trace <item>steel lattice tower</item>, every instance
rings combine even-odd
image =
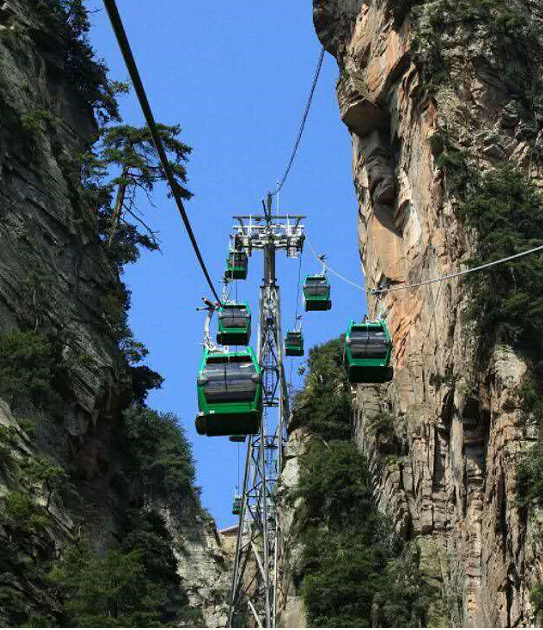
[[[248,616],[257,627],[275,628],[280,586],[283,549],[283,538],[280,528],[275,497],[277,482],[283,466],[283,453],[286,440],[286,427],[290,411],[283,359],[283,340],[281,322],[280,292],[275,273],[276,252],[283,249],[289,257],[298,257],[302,252],[304,240],[302,216],[273,216],[271,210],[271,195],[269,195],[263,216],[236,216],[233,237],[235,247],[244,249],[250,255],[257,249],[263,251],[264,261],[263,282],[260,293],[260,317],[258,337],[258,359],[262,369],[263,385],[263,418],[259,434],[250,437],[248,441],[243,488],[242,509],[240,514],[229,606],[228,628],[248,625]]]

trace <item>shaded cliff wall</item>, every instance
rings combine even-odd
[[[40,404],[16,404],[13,399],[0,403],[0,427],[15,427],[9,435],[9,449],[16,463],[13,468],[0,467],[0,498],[19,489],[45,507],[43,495],[23,481],[17,462],[45,453],[69,472],[79,498],[67,505],[56,499],[47,508],[53,524],[47,528],[51,538],[44,553],[35,553],[36,562],[51,562],[58,557],[63,546],[84,531],[90,533],[94,548],[101,550],[113,541],[117,532],[116,509],[128,501],[141,506],[141,489],[134,485],[127,496],[121,496],[112,485],[112,475],[122,469],[122,448],[111,435],[132,395],[129,370],[111,333],[106,304],[112,300],[120,303],[121,288],[116,264],[108,259],[97,234],[96,213],[80,184],[82,156],[98,138],[98,130],[91,104],[69,75],[65,44],[51,22],[43,19],[47,11],[35,0],[11,0],[0,2],[0,336],[19,330],[34,331],[55,341],[56,358],[61,369],[54,385],[61,400],[53,411]],[[201,608],[207,626],[219,625],[224,609],[223,590],[227,589],[227,570],[216,528],[191,491],[182,497],[176,497],[169,503],[146,496],[147,505],[161,512],[174,539],[179,572],[192,605]],[[24,575],[11,577],[13,589],[27,595],[32,583]],[[34,441],[21,428],[23,420],[36,424]],[[29,539],[29,548],[37,541]],[[0,540],[5,533],[0,526]]]
[[[515,503],[515,474],[519,453],[529,446],[534,434],[519,425],[519,389],[527,367],[525,361],[506,345],[496,345],[483,370],[476,363],[475,325],[464,317],[468,292],[460,282],[455,281],[387,294],[379,303],[369,295],[369,314],[385,314],[393,337],[395,377],[390,386],[358,386],[356,393],[355,441],[371,462],[380,509],[394,517],[398,533],[418,540],[428,575],[441,581],[453,624],[472,626],[530,626],[535,613],[529,597],[530,588],[541,580],[543,570],[537,510],[531,510],[528,523]],[[359,203],[360,252],[368,287],[385,287],[433,279],[462,268],[474,254],[474,236],[463,227],[456,211],[458,202],[450,180],[439,166],[436,134],[445,130],[475,158],[480,172],[509,160],[539,184],[543,181],[541,167],[532,157],[540,136],[528,133],[529,122],[515,109],[506,83],[506,73],[477,22],[445,35],[449,44],[440,51],[448,58],[449,80],[439,84],[435,76],[425,77],[438,85],[428,90],[413,51],[418,30],[428,22],[428,10],[461,11],[470,3],[410,2],[313,0],[316,31],[327,51],[336,57],[341,72],[337,87],[340,115],[352,135],[354,183]],[[367,427],[372,417],[382,410],[394,412],[397,456],[384,461]],[[403,21],[391,8],[420,4],[417,22],[411,13]],[[531,14],[531,3],[514,3],[515,9]],[[541,67],[514,70],[540,73]]]

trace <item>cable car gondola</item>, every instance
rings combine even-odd
[[[325,274],[307,275],[303,285],[303,292],[306,311],[325,311],[330,310],[332,305],[331,300],[331,288],[329,283]]]
[[[391,381],[393,377],[393,369],[390,364],[392,349],[392,341],[385,320],[367,321],[361,323],[351,322],[348,329],[345,341],[344,358],[344,363],[349,382],[353,384],[362,383],[383,383]]]
[[[261,370],[253,350],[250,347],[240,352],[222,352],[205,348],[197,380],[197,385],[199,412],[196,422],[196,429],[199,435],[216,436],[249,435],[258,433],[262,414],[262,381]]]
[[[241,514],[242,504],[242,497],[239,495],[235,495],[233,503],[232,512],[233,515],[237,515]]]
[[[251,337],[251,312],[247,303],[224,303],[218,310],[218,324],[217,343],[225,345],[248,345]]]
[[[303,334],[301,330],[296,331],[288,331],[285,337],[284,343],[285,347],[285,356],[293,356],[300,357],[304,355],[304,343]]]
[[[246,439],[246,435],[232,435],[230,436],[229,437],[229,441],[235,443],[244,443]]]
[[[246,280],[248,273],[248,256],[246,252],[238,250],[234,250],[229,253],[229,255],[226,261],[226,270],[225,277],[229,280]]]

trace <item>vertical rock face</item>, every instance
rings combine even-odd
[[[299,523],[295,517],[303,499],[296,496],[300,475],[300,457],[307,453],[311,440],[310,432],[302,428],[291,431],[285,453],[285,463],[281,477],[278,495],[279,503],[280,527],[285,537],[284,541],[285,555],[283,570],[283,587],[280,594],[278,611],[279,627],[290,628],[307,628],[307,619],[299,587],[293,578],[298,571],[298,566],[302,563],[303,546],[300,540]]]
[[[228,608],[228,598],[230,583],[230,561],[227,544],[224,544],[212,518],[205,512],[192,494],[188,494],[169,504],[157,503],[151,505],[163,515],[167,527],[174,539],[174,551],[178,564],[178,572],[188,596],[190,605],[201,612],[205,627],[212,628],[226,627]]]
[[[370,296],[369,315],[385,314],[395,343],[395,379],[389,386],[359,386],[356,395],[355,440],[370,460],[380,509],[392,515],[399,533],[418,540],[425,572],[441,581],[453,624],[469,626],[531,626],[534,617],[528,591],[543,575],[541,544],[536,523],[526,523],[515,503],[515,468],[519,454],[530,440],[519,426],[518,389],[527,366],[508,346],[497,346],[483,372],[475,372],[473,326],[461,316],[466,306],[466,289],[456,280],[387,294],[378,302]],[[340,70],[337,91],[341,117],[352,134],[354,183],[359,203],[359,232],[360,250],[368,288],[391,287],[433,279],[464,268],[475,249],[456,215],[448,182],[436,164],[436,143],[431,141],[439,129],[453,128],[462,145],[478,156],[481,171],[504,159],[526,166],[531,146],[524,136],[522,119],[510,115],[503,78],[484,43],[475,38],[452,51],[458,90],[443,88],[432,98],[425,97],[420,70],[413,62],[412,49],[414,31],[409,15],[402,25],[396,24],[390,3],[383,0],[340,2],[332,0],[313,0],[316,31],[324,47],[336,57]],[[368,421],[380,411],[394,411],[398,456],[383,461],[374,438],[367,432]],[[541,171],[529,164],[531,177],[541,183]]]
[[[0,19],[0,197],[0,332],[5,333],[24,324],[61,334],[66,343],[63,352],[66,356],[89,355],[91,360],[74,369],[65,416],[65,429],[74,437],[84,435],[91,425],[114,413],[119,395],[121,374],[116,364],[116,349],[103,333],[103,298],[116,290],[118,281],[99,246],[91,215],[75,191],[79,179],[78,158],[98,137],[92,111],[69,82],[60,51],[62,47],[54,34],[43,27],[33,2],[10,0],[1,4]]]
[[[115,342],[107,332],[106,300],[119,295],[119,277],[98,239],[95,217],[79,187],[82,155],[99,137],[92,109],[69,79],[61,41],[50,25],[45,25],[36,0],[1,0],[0,5],[0,336],[19,329],[40,331],[62,340],[62,357],[71,367],[62,391],[63,423],[44,412],[32,411],[37,421],[37,449],[76,467],[78,490],[85,499],[76,516],[90,533],[95,548],[102,550],[115,534],[114,509],[118,498],[109,483],[108,473],[122,457],[109,437],[130,389],[126,368]],[[179,573],[192,605],[199,608],[207,625],[214,626],[223,622],[228,572],[215,526],[191,493],[175,506],[150,506],[160,510],[174,539]],[[54,559],[63,545],[78,534],[74,514],[53,504],[49,510],[56,522]],[[17,427],[13,453],[32,457],[33,447],[4,402],[0,400],[0,429]],[[0,499],[8,492],[21,489],[13,475],[0,466]]]

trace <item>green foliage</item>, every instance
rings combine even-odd
[[[446,175],[448,188],[453,194],[457,194],[465,190],[471,179],[471,173],[469,163],[470,153],[464,149],[460,149],[453,144],[447,134],[437,132],[431,139],[431,145],[434,150],[437,142],[442,143],[442,149],[438,154],[435,163],[436,167]]]
[[[18,315],[18,319],[22,328],[32,330],[37,333],[44,321],[51,306],[53,290],[53,277],[51,272],[40,269],[33,260],[28,262],[29,271],[21,284],[21,303]]]
[[[98,210],[98,231],[107,248],[108,256],[121,267],[138,259],[141,249],[153,251],[160,249],[155,233],[143,219],[137,208],[138,197],[148,201],[157,183],[166,181],[166,177],[160,162],[159,157],[147,127],[138,128],[128,125],[104,127],[98,147],[86,156],[85,179],[86,186],[95,192]],[[183,186],[186,182],[186,170],[184,165],[192,149],[179,140],[180,125],[170,126],[159,124],[158,128],[178,190],[183,198],[188,199],[193,195]]]
[[[396,627],[403,628],[434,627],[433,622],[434,610],[439,604],[439,598],[435,588],[426,583],[423,575],[419,567],[420,560],[417,546],[412,544],[405,547],[398,557],[389,561],[381,581],[381,585],[374,599],[373,627]]]
[[[344,341],[342,337],[317,347],[310,349],[308,360],[308,370],[303,389],[295,398],[295,409],[293,421],[293,428],[303,426],[327,440],[332,439],[348,439],[351,434],[351,421],[352,413],[350,388],[342,366]]]
[[[167,590],[179,586],[179,577],[177,573],[177,562],[173,553],[174,542],[165,525],[164,518],[154,511],[145,511],[129,510],[124,516],[123,530],[127,532],[123,539],[122,548],[127,552],[134,549],[140,550],[147,577],[155,583],[160,584]]]
[[[47,525],[49,521],[47,516],[37,507],[28,493],[22,492],[11,492],[5,498],[1,515],[0,520],[1,525],[19,538],[27,537],[32,534],[36,534]]]
[[[154,584],[146,574],[141,550],[137,549],[126,552],[121,549],[109,549],[102,558],[93,553],[89,545],[80,544],[66,551],[62,560],[55,568],[49,576],[50,581],[64,593],[65,611],[70,625],[77,627],[159,627],[159,611],[166,601],[166,591],[158,584]]]
[[[21,116],[21,125],[24,132],[30,136],[34,136],[45,132],[51,126],[56,126],[59,122],[57,117],[52,114],[49,110],[40,109],[38,110],[34,110],[26,113]]]
[[[536,379],[532,377],[526,377],[519,389],[518,395],[522,403],[522,424],[529,422],[533,422],[539,427],[543,426],[543,390],[541,383]]]
[[[510,256],[543,244],[543,216],[540,211],[543,201],[542,196],[534,184],[511,166],[506,164],[484,175],[466,198],[460,210],[466,225],[477,231],[477,256],[472,262],[473,266]],[[467,283],[471,288],[474,301],[472,310],[486,339],[511,343],[519,347],[525,347],[541,355],[543,348],[540,332],[543,325],[543,260],[541,256],[534,255],[517,260],[514,264],[497,266],[476,275],[468,276]]]
[[[532,255],[517,260],[511,264],[498,265],[478,274],[466,277],[466,284],[471,290],[473,300],[468,313],[477,323],[479,335],[478,361],[484,365],[496,343],[503,342],[513,346],[531,361],[531,376],[525,380],[518,393],[522,402],[522,420],[539,423],[543,417],[543,390],[542,386],[543,344],[541,333],[543,326],[543,256]],[[470,263],[474,266],[513,255],[543,244],[543,216],[540,211],[543,204],[543,196],[534,184],[511,165],[505,164],[477,179],[460,207],[460,211],[466,225],[477,232],[476,258]],[[543,436],[519,462],[517,470],[518,505],[527,506],[533,502],[543,503]]]
[[[300,500],[296,520],[303,551],[301,560],[295,568],[294,579],[300,587],[311,627],[424,627],[429,621],[428,608],[439,599],[439,592],[425,583],[419,568],[419,558],[415,548],[408,546],[404,548],[394,534],[389,520],[378,513],[372,495],[366,460],[350,440],[351,397],[342,364],[343,342],[341,338],[311,349],[304,389],[297,395],[294,422],[296,426],[308,427],[314,435],[308,451],[301,457],[299,485],[293,497]],[[394,437],[394,415],[382,411],[374,417],[369,428],[381,441]]]
[[[195,481],[195,467],[191,446],[186,437],[185,432],[176,416],[168,413],[161,413],[147,408],[133,407],[125,412],[116,438],[119,445],[128,456],[133,473],[141,478],[147,492],[152,495],[166,498],[175,493],[187,493]]]
[[[149,391],[155,389],[160,389],[164,381],[162,376],[145,365],[131,366],[130,371],[132,379],[133,401],[136,405],[144,406]]]
[[[368,423],[368,429],[371,434],[378,438],[394,438],[394,428],[395,418],[394,414],[385,411],[381,411],[371,418]]]
[[[308,519],[320,522],[331,520],[338,523],[358,510],[371,510],[372,506],[371,493],[367,485],[367,471],[365,462],[352,443],[347,441],[332,441],[326,444],[314,441],[308,454],[304,457],[298,492],[304,499]]]
[[[372,498],[365,459],[349,441],[334,441],[327,444],[315,441],[302,461],[298,496],[304,499],[301,539],[304,551],[297,575],[311,625],[317,627],[417,627],[426,625],[428,606],[436,599],[437,593],[425,584],[418,566],[418,555],[403,549],[393,534],[390,523],[378,514]]]
[[[123,362],[127,365],[132,385],[130,403],[144,406],[149,390],[160,388],[164,380],[161,375],[141,363],[148,354],[147,348],[141,343],[136,341],[128,324],[128,312],[130,305],[130,293],[122,283],[116,290],[103,296],[100,309],[104,329],[118,345]]]
[[[350,628],[370,627],[373,601],[378,589],[378,580],[386,566],[386,555],[378,545],[368,544],[367,538],[378,533],[367,525],[362,531],[349,528],[343,533],[320,532],[313,530],[311,538],[307,543],[304,555],[310,569],[303,582],[302,593],[312,627]]]
[[[454,385],[455,379],[453,372],[449,369],[448,369],[445,374],[436,373],[431,375],[429,380],[431,385],[432,385],[439,389],[443,385]]]
[[[412,8],[423,3],[425,0],[391,0],[391,3],[396,27],[400,28],[407,16],[410,12]]]
[[[146,192],[152,192],[155,184],[160,181],[164,181],[165,177],[155,146],[147,126],[139,128],[128,125],[119,125],[105,128],[101,138],[100,154],[103,166],[110,168],[114,167],[121,170],[121,174],[111,182],[116,185],[124,184],[137,187]],[[180,125],[170,126],[159,124],[157,128],[165,149],[169,157],[169,165],[174,174],[181,194],[186,200],[193,195],[182,187],[186,180],[186,171],[184,164],[192,149],[178,139],[181,129]]]
[[[50,520],[46,512],[35,504],[28,492],[17,491],[8,493],[0,502],[0,531],[1,535],[0,554],[0,564],[2,576],[0,583],[0,621],[4,627],[30,626],[40,622],[46,627],[55,625],[55,617],[58,610],[58,604],[53,593],[49,592],[44,582],[46,565],[54,552],[54,543],[47,530]],[[25,592],[21,585],[27,587]]]
[[[11,426],[7,427],[0,424],[0,448],[8,449],[16,445],[17,441],[17,432],[15,427]]]
[[[540,614],[543,610],[543,584],[538,584],[531,589],[530,594],[531,601],[534,606],[534,611],[536,615]]]
[[[61,370],[58,353],[48,337],[37,333],[17,331],[0,336],[0,394],[13,408],[21,404],[29,402],[39,408],[51,410],[58,409],[61,403],[61,399],[55,388]]]
[[[102,296],[101,300],[100,309],[106,331],[120,344],[125,342],[125,339],[129,344],[132,341],[128,326],[128,312],[130,305],[130,293],[123,287],[118,287],[116,291],[113,291]]]
[[[517,468],[516,482],[517,502],[521,507],[526,507],[536,502],[539,506],[543,505],[543,440],[539,439],[527,453],[525,453],[518,463]]]
[[[488,61],[496,64],[508,90],[511,101],[519,104],[526,116],[541,123],[541,113],[534,108],[536,96],[541,93],[541,77],[531,70],[543,56],[543,42],[537,22],[531,19],[531,14],[524,4],[503,0],[438,0],[430,2],[394,2],[398,7],[400,17],[415,4],[422,5],[412,8],[416,35],[414,43],[415,60],[422,70],[424,87],[432,95],[445,83],[450,83],[453,74],[464,68],[453,67],[458,59],[458,49],[463,48],[468,58],[468,51],[474,40],[482,43],[484,50],[492,51]]]
[[[64,70],[67,82],[79,91],[81,96],[94,110],[96,114],[103,122],[120,119],[116,95],[127,91],[127,85],[118,82],[110,81],[107,76],[108,69],[102,61],[97,60],[93,49],[89,41],[90,24],[87,10],[84,4],[84,0],[34,0],[38,12],[45,25],[49,27],[53,32],[59,35],[62,43],[61,53],[64,61]],[[32,34],[38,40],[43,36],[41,32],[37,32]]]
[[[157,152],[147,127],[138,128],[127,125],[111,125],[112,121],[119,121],[117,95],[128,91],[126,84],[110,81],[107,76],[107,68],[96,56],[89,42],[89,13],[83,0],[32,0],[44,28],[31,33],[38,46],[51,46],[51,34],[55,33],[55,49],[63,56],[65,81],[79,91],[83,102],[92,107],[100,125],[100,141],[94,149],[90,148],[76,160],[64,163],[74,208],[94,208],[93,226],[117,272],[122,273],[124,264],[137,261],[141,249],[155,250],[159,248],[155,233],[146,223],[136,206],[140,195],[149,202],[156,183],[166,180]],[[140,359],[135,359],[131,349],[136,345],[127,322],[131,294],[121,282],[104,296],[99,307],[103,328],[120,348],[120,369],[130,372],[133,390],[129,401],[144,406],[148,391],[161,386],[163,378],[148,367],[140,364],[147,351],[140,352]],[[178,190],[184,199],[192,197],[184,185],[186,181],[185,163],[192,149],[179,140],[180,125],[167,126],[158,124],[158,128]],[[26,282],[23,324],[38,331],[47,313],[46,299],[50,297],[50,278],[45,283],[38,273],[32,272]],[[47,129],[50,133],[59,120],[48,110],[37,109],[24,114],[20,122],[22,133],[37,134]]]
[[[35,420],[33,420],[30,418],[19,418],[18,421],[21,429],[32,443],[36,442],[36,437],[38,429],[38,426]]]
[[[63,468],[59,466],[48,456],[37,456],[26,459],[21,466],[25,479],[32,485],[37,485],[40,489],[46,493],[47,501],[46,508],[48,508],[54,494],[59,493],[68,488],[69,484],[69,478]]]
[[[191,610],[177,574],[177,565],[173,552],[173,541],[161,516],[155,512],[139,512],[134,510],[126,513],[123,525],[124,534],[120,545],[107,550],[103,556],[94,552],[86,540],[66,549],[61,560],[54,567],[48,577],[49,585],[61,593],[64,611],[64,624],[79,627],[160,627],[173,625],[176,616],[172,613],[172,603],[184,613],[190,614]]]

